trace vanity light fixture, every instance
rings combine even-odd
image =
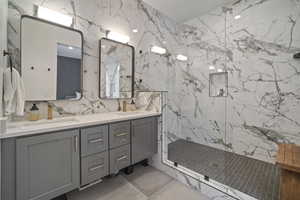
[[[120,33],[109,31],[107,35],[108,40],[109,39],[123,43],[125,43],[125,44],[129,42],[130,41],[130,37],[125,35],[120,34]]]
[[[138,33],[138,29],[133,29],[132,32],[134,33]]]
[[[233,18],[235,19],[236,19],[236,20],[241,18],[241,15],[237,15]]]
[[[152,46],[151,48],[151,52],[156,53],[161,55],[166,54],[167,50],[166,52],[166,49],[163,48],[158,46]]]
[[[209,65],[209,70],[212,71],[214,71],[216,69],[215,66],[211,65],[210,67]]]
[[[180,54],[178,54],[176,58],[177,60],[182,61],[187,61],[188,59],[188,57]]]
[[[54,22],[55,23],[56,23],[67,26],[71,26],[73,22],[73,18],[71,16],[63,14],[60,13],[49,9],[44,7],[39,6],[38,8],[37,15],[39,18]]]

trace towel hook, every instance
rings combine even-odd
[[[3,56],[5,57],[6,56],[10,56],[11,54],[11,53],[5,50],[3,50]]]

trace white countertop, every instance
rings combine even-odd
[[[0,134],[0,139],[15,137],[26,136],[30,135],[56,131],[67,129],[70,129],[83,127],[110,123],[129,120],[161,115],[162,114],[157,112],[151,111],[136,111],[132,112],[113,112],[97,114],[76,116],[60,118],[56,118],[52,120],[41,120],[34,122],[30,122],[28,121],[8,123],[7,125],[7,129],[6,133]]]

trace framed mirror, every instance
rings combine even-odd
[[[99,43],[100,55],[100,98],[105,99],[113,99],[132,98],[134,95],[134,54],[134,47],[127,44],[120,43],[106,38],[102,38]]]
[[[215,73],[210,73],[209,76],[209,96],[212,97],[227,97],[228,95],[228,73],[226,72],[217,72]]]
[[[24,15],[21,19],[21,74],[24,82],[25,90],[25,101],[71,100],[79,100],[82,95],[82,79],[83,57],[83,35],[81,31],[70,28],[31,16]]]

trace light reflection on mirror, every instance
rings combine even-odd
[[[133,90],[134,52],[134,48],[131,46],[107,39],[101,39],[100,44],[100,50],[101,48],[100,56],[101,60],[100,69],[100,98],[108,98],[112,99],[119,98],[132,98],[133,94]]]

